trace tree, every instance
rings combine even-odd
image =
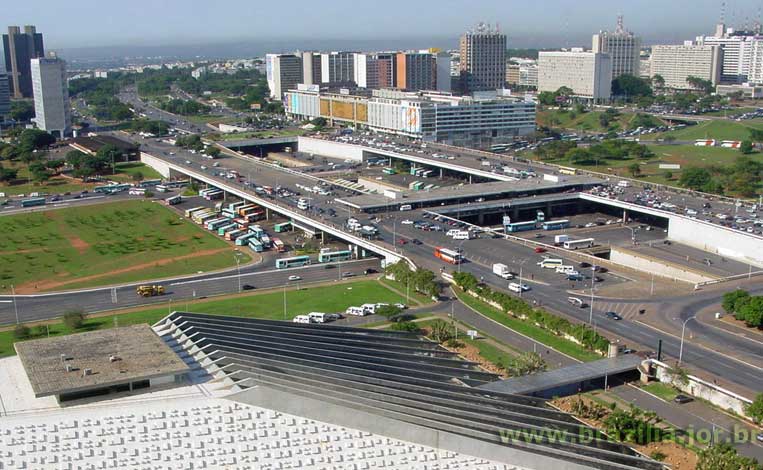
[[[317,117],[310,121],[311,124],[317,128],[323,128],[327,125],[327,121],[325,118],[321,117]]]
[[[17,179],[18,173],[18,169],[8,168],[0,168],[0,182],[11,182]]]
[[[218,147],[212,146],[208,146],[205,153],[213,158],[218,158],[221,152],[221,151]]]
[[[639,163],[633,163],[628,166],[628,170],[632,177],[637,177],[641,175],[641,167]]]
[[[115,162],[122,160],[124,155],[121,149],[111,144],[106,144],[99,148],[96,154],[97,158],[103,161],[104,167],[109,164],[111,165],[113,174],[115,171]]]
[[[759,423],[763,422],[763,393],[759,393],[755,398],[753,402],[746,407],[746,411],[748,415],[752,418],[754,422]]]
[[[741,142],[740,147],[740,152],[743,154],[751,154],[753,151],[753,146],[752,142],[748,140],[745,140]]]
[[[659,89],[664,88],[665,84],[665,80],[661,75],[657,74],[656,74],[651,79],[652,83],[655,87]]]
[[[32,180],[37,183],[41,183],[46,181],[50,179],[52,175],[51,171],[49,170],[44,162],[38,162],[40,161],[29,164],[29,170]]]
[[[670,170],[664,172],[664,178],[667,180],[672,180],[674,175]]]
[[[518,377],[546,370],[547,369],[547,365],[543,358],[538,353],[532,352],[525,352],[508,360],[505,368],[508,374],[513,377]]]
[[[11,104],[10,118],[18,122],[26,122],[31,120],[35,115],[34,105],[32,101],[22,100],[18,101],[13,101]]]
[[[686,78],[686,82],[695,89],[703,92],[707,95],[713,91],[713,86],[711,81],[707,80],[694,76],[689,76]]]
[[[548,106],[552,106],[556,105],[556,94],[548,91],[544,91],[538,94],[538,100],[540,104]]]
[[[623,96],[627,98],[643,96],[651,96],[653,93],[652,89],[648,80],[631,75],[624,74],[618,77],[612,81],[612,94],[616,96]]]
[[[144,177],[143,173],[139,171],[137,171],[132,174],[131,179],[136,182],[138,182],[143,181]]]
[[[701,190],[709,186],[712,180],[712,176],[707,169],[698,167],[689,167],[682,172],[679,182],[682,186],[695,190]]]
[[[430,332],[429,337],[433,340],[438,343],[443,343],[453,338],[453,327],[446,322],[442,320],[438,319],[433,321],[430,326]]]
[[[749,299],[749,301],[738,310],[738,319],[743,320],[748,327],[759,327],[763,326],[763,296],[754,296]]]
[[[754,459],[738,455],[737,450],[730,444],[726,442],[722,442],[708,447],[702,450],[698,454],[698,461],[696,466],[696,470],[760,470],[762,467]]]
[[[31,152],[32,150],[45,148],[55,143],[56,139],[50,134],[42,130],[34,129],[25,129],[19,137],[19,146],[21,150]]]
[[[82,328],[84,324],[85,314],[80,310],[72,310],[65,313],[63,317],[64,324],[70,329],[75,330]]]
[[[736,289],[736,290],[724,293],[722,297],[722,308],[729,314],[733,314],[750,300],[750,295],[747,291],[740,289]]]
[[[749,130],[750,140],[754,141],[755,142],[763,142],[763,129],[758,129],[750,128]]]

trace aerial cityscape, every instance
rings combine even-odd
[[[339,0],[325,4],[262,5],[236,0],[224,5],[139,0],[123,5],[57,5],[45,2],[4,6],[0,91],[0,469],[272,469],[763,470],[763,5],[748,1],[589,3],[547,2],[391,2],[372,8]]]

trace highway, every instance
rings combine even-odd
[[[357,277],[363,277],[366,269],[381,270],[379,259],[367,259],[333,263],[334,269],[327,269],[325,264],[285,269],[275,269],[272,257],[268,257],[262,264],[251,265],[241,268],[240,278],[235,268],[224,272],[198,275],[171,280],[123,284],[117,287],[106,287],[45,294],[25,295],[17,295],[14,302],[13,296],[5,295],[0,296],[0,325],[16,324],[16,311],[20,322],[26,322],[46,320],[58,317],[68,310],[82,310],[89,313],[140,306],[159,305],[166,304],[169,309],[182,310],[185,300],[235,293],[239,290],[239,279],[242,286],[252,286],[245,292],[255,292],[259,289],[268,289],[284,286],[297,287],[312,283],[339,280],[343,273],[351,272]],[[166,291],[165,295],[146,298],[137,295],[135,289],[138,284],[159,284],[165,286]],[[297,275],[302,278],[297,281],[288,281],[291,275]]]

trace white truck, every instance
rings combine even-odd
[[[500,263],[496,263],[492,265],[493,273],[500,277],[504,279],[513,279],[513,274],[509,270],[508,266],[504,264]]]
[[[569,235],[565,234],[561,234],[563,235],[555,235],[554,240],[554,244],[558,246],[562,244],[570,239]]]

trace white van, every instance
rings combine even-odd
[[[403,204],[405,205],[401,205],[399,209],[401,211],[408,211],[412,210],[412,206],[409,204]]]
[[[375,314],[377,306],[377,304],[364,304],[360,307],[364,310],[364,314]]]
[[[348,308],[347,308],[345,312],[345,314],[349,315],[358,316],[362,316],[366,315],[365,311],[363,307],[358,307],[352,306]]]
[[[454,240],[468,240],[471,238],[471,234],[469,231],[459,230],[452,235],[452,236]]]
[[[446,234],[447,237],[452,237],[457,233],[461,231],[458,229],[451,229],[447,231]]]
[[[294,323],[304,323],[308,324],[311,323],[311,318],[307,315],[297,315],[293,320]]]
[[[513,292],[518,293],[530,290],[529,286],[525,284],[513,283],[508,284],[508,289]]]
[[[308,316],[310,321],[316,323],[325,323],[328,321],[327,314],[319,312],[312,312],[308,314]]]
[[[575,271],[575,267],[571,265],[561,265],[563,266],[559,266],[555,267],[556,273],[567,274],[572,272]]]
[[[556,268],[564,265],[563,259],[559,259],[547,258],[537,263],[537,265],[542,267],[543,268]]]

